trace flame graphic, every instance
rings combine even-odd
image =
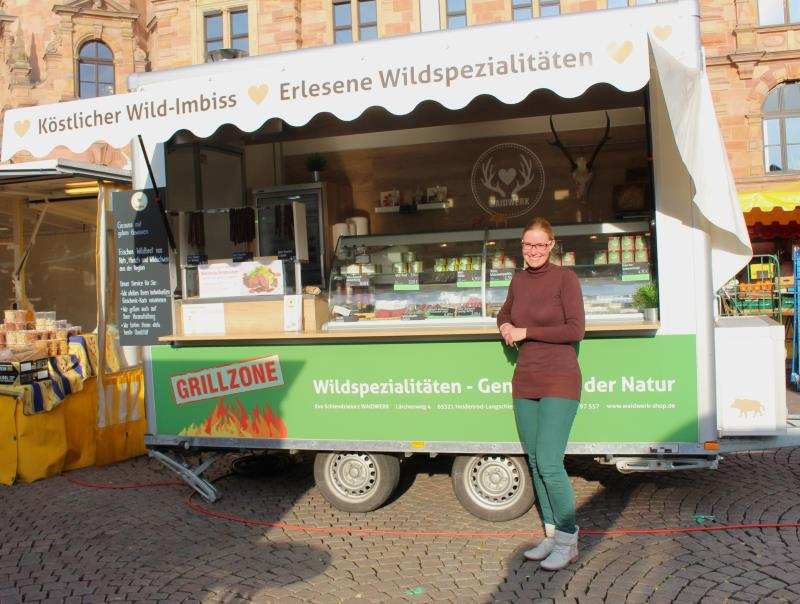
[[[218,437],[227,436],[257,438],[287,438],[287,429],[281,418],[274,414],[269,404],[265,403],[262,410],[256,405],[250,416],[238,398],[233,405],[226,405],[223,397],[218,404],[205,420],[200,424],[193,424],[181,431],[180,435],[199,436],[211,436]]]

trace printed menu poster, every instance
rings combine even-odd
[[[113,226],[116,240],[120,344],[135,346],[156,344],[159,337],[172,333],[172,306],[169,249],[166,227],[153,190],[113,192]],[[164,200],[164,194],[162,189],[160,197]]]
[[[259,295],[283,295],[285,289],[284,285],[283,262],[274,258],[256,258],[252,261],[242,262],[214,261],[198,267],[199,289],[199,297],[204,298],[220,298]]]

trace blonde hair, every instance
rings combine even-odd
[[[550,223],[547,219],[540,217],[534,217],[527,225],[524,229],[522,235],[524,236],[528,231],[537,230],[541,230],[547,235],[550,240],[555,240],[555,235]]]

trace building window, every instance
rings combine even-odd
[[[223,26],[223,21],[222,12],[204,14],[204,23],[205,27],[204,40],[205,38],[204,48],[206,61],[208,61],[210,52],[224,47]]]
[[[230,12],[230,27],[231,47],[245,52],[249,55],[249,38],[248,13],[246,9],[238,9]]]
[[[373,40],[378,38],[377,15],[377,4],[376,0],[358,0],[359,19],[358,36],[359,40]]]
[[[800,21],[800,0],[758,0],[758,7],[759,25],[764,26],[777,25],[787,23],[794,23]]]
[[[607,0],[607,8],[611,9],[618,8],[624,8],[629,6],[628,0]]]
[[[772,90],[763,104],[763,129],[765,168],[765,172],[800,171],[800,82],[782,83]]]
[[[533,18],[533,9],[532,0],[512,0],[512,12],[513,20],[517,21],[520,20],[528,20]]]
[[[248,55],[250,54],[249,39],[249,19],[248,10],[243,8],[234,8],[203,13],[204,37],[204,60],[209,62],[209,52],[223,48],[229,48],[238,49]]]
[[[113,54],[108,46],[101,41],[93,40],[82,45],[79,52],[78,66],[79,92],[79,98],[90,98],[111,95],[115,93],[115,83]]]
[[[544,17],[556,16],[560,14],[560,0],[540,0],[539,7],[539,16]]]
[[[445,0],[446,10],[446,25],[447,29],[463,28],[467,26],[466,0]]]
[[[333,7],[334,43],[337,44],[354,42],[353,32],[351,4],[350,0],[344,0],[339,2],[334,2]]]

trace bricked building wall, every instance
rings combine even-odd
[[[134,71],[171,69],[201,62],[205,53],[203,15],[213,10],[228,15],[232,9],[248,9],[250,54],[263,54],[332,44],[334,37],[331,0],[112,0],[77,0],[70,2],[15,0],[0,1],[0,110],[21,105],[55,102],[76,98],[76,53],[85,40],[100,39],[114,51],[116,91],[125,91],[127,76]],[[800,27],[789,25],[760,27],[756,0],[701,0],[701,29],[713,91],[734,175],[741,189],[766,188],[777,182],[793,182],[792,174],[766,174],[764,169],[761,107],[768,92],[780,82],[800,78]],[[412,34],[423,29],[419,0],[377,0],[378,30],[380,37]],[[512,19],[511,0],[467,0],[467,17],[471,25],[505,21]],[[562,0],[562,14],[605,9],[607,0]],[[96,145],[81,157],[92,161],[119,164],[125,159],[105,145]],[[439,0],[440,15],[446,14],[446,0]],[[532,13],[539,14],[538,0],[532,1]],[[75,157],[61,149],[55,155]],[[353,0],[353,14],[357,16],[357,3]]]

